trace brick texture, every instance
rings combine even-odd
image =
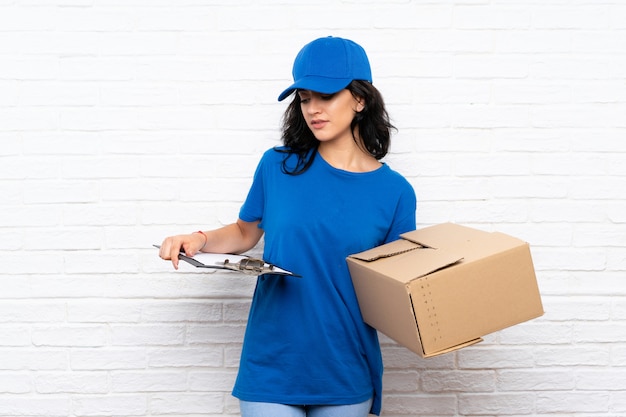
[[[230,396],[254,282],[247,276],[200,272],[185,264],[176,272],[151,247],[166,235],[216,227],[234,221],[262,151],[279,143],[278,125],[285,105],[275,98],[290,81],[292,61],[300,46],[318,36],[335,35],[354,39],[367,49],[373,68],[374,82],[382,92],[397,130],[387,162],[407,177],[417,191],[419,227],[450,221],[511,234],[530,242],[546,313],[543,317],[487,336],[483,343],[435,358],[423,359],[381,335],[386,370],[383,416],[510,416],[592,417],[626,416],[626,106],[626,4],[620,0],[308,1],[252,0],[0,0],[0,416],[90,417],[159,416],[194,417],[238,416],[237,401]]]

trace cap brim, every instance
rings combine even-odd
[[[350,79],[341,79],[318,77],[308,76],[310,77],[305,77],[295,82],[278,96],[278,101],[282,101],[295,91],[299,89],[312,91],[323,94],[333,94],[338,92],[347,87],[352,80]]]

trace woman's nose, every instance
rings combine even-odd
[[[318,99],[314,97],[310,98],[308,103],[307,110],[309,114],[314,114],[319,113],[320,109],[320,104],[319,99]]]

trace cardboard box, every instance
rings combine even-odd
[[[366,322],[403,346],[424,357],[429,357],[452,351],[482,341],[482,336],[543,315],[543,308],[538,288],[529,246],[526,242],[499,232],[487,232],[451,223],[446,223],[406,233],[398,240],[349,257],[347,260],[362,314]]]

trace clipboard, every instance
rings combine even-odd
[[[257,276],[271,274],[301,278],[301,276],[272,264],[268,263],[261,259],[250,257],[246,255],[242,255],[215,253],[208,253],[202,252],[190,257],[181,252],[177,258],[199,268],[228,270],[242,273],[246,275]],[[161,245],[152,245],[158,249]]]

